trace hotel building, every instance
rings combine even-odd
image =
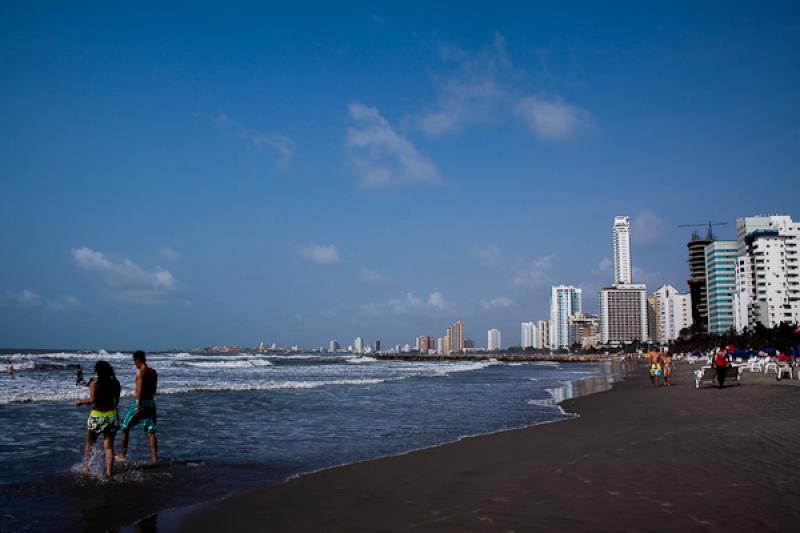
[[[555,349],[570,347],[569,335],[569,317],[582,311],[582,289],[572,286],[560,285],[552,287],[551,293],[550,334],[550,346]]]
[[[726,333],[734,327],[733,297],[736,291],[736,272],[737,241],[713,241],[705,247],[706,290],[707,308],[707,331],[712,334],[720,335]]]
[[[736,260],[736,289],[734,297],[734,326],[740,332],[746,327],[752,328],[759,323],[769,328],[782,323],[800,323],[800,260],[798,256],[800,244],[800,223],[793,221],[790,216],[774,215],[742,218],[737,220],[737,251],[739,255]]]

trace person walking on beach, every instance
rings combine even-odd
[[[662,372],[662,366],[661,357],[659,353],[655,350],[651,350],[649,354],[650,366],[650,377],[652,385],[659,385]]]
[[[89,459],[99,434],[103,433],[103,444],[105,460],[105,476],[109,479],[112,475],[114,460],[114,440],[119,427],[117,407],[119,402],[121,388],[113,369],[108,362],[101,360],[95,364],[96,379],[89,380],[89,399],[77,400],[76,405],[93,405],[87,423],[86,441],[84,451],[84,468],[87,468]]]
[[[669,387],[671,383],[671,376],[673,368],[673,357],[670,351],[665,351],[663,358],[663,362],[662,366],[663,372],[664,384]]]
[[[713,362],[716,372],[718,386],[721,390],[723,388],[729,363],[726,352],[725,348],[719,348]]]
[[[133,354],[133,361],[137,369],[135,380],[135,398],[133,403],[129,406],[121,426],[122,432],[121,449],[116,459],[124,460],[127,453],[129,433],[131,429],[141,423],[148,438],[151,454],[151,463],[156,465],[158,447],[156,434],[157,422],[156,404],[154,400],[157,384],[157,372],[146,364],[146,354],[142,351],[138,351]]]

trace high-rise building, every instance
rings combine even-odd
[[[452,352],[457,353],[462,353],[464,350],[464,324],[462,320],[458,320],[452,325],[451,332],[452,336],[451,343],[451,348]]]
[[[474,349],[475,347],[475,343],[473,340],[469,339],[465,339],[464,342],[464,348],[467,349]]]
[[[375,343],[375,352],[380,352],[381,350],[381,342],[380,340],[376,340]]]
[[[524,349],[527,348],[531,348],[535,347],[537,334],[536,330],[536,326],[534,322],[531,321],[527,322],[521,322],[521,342],[520,346]]]
[[[613,231],[614,279],[614,284],[628,284],[632,283],[631,251],[630,242],[630,217],[626,216],[617,216],[614,218]]]
[[[420,354],[427,354],[431,350],[436,350],[436,343],[435,339],[431,336],[422,336],[418,338],[418,350]]]
[[[736,265],[736,290],[734,298],[734,319],[736,330],[741,331],[746,327],[752,328],[759,323],[769,328],[781,323],[800,323],[800,260],[798,256],[800,245],[800,222],[795,222],[787,215],[737,218],[737,249],[740,253]]]
[[[358,336],[355,338],[354,345],[354,353],[359,353],[359,354],[363,352],[363,341],[362,337]]]
[[[691,298],[689,293],[680,293],[672,286],[667,284],[661,287],[648,297],[648,339],[662,343],[666,343],[679,337],[681,329],[690,327],[692,323],[691,310]],[[651,324],[652,319],[656,325]]]
[[[535,344],[535,348],[540,349],[545,349],[550,348],[550,320],[539,320],[537,323],[537,343]]]
[[[660,302],[656,294],[652,294],[647,297],[647,311],[648,333],[648,337],[649,339],[658,341],[659,322],[660,312]]]
[[[329,343],[328,348],[328,352],[333,353],[334,353],[340,348],[339,343],[335,340],[330,340]]]
[[[497,329],[491,329],[488,331],[487,346],[487,351],[497,351],[501,350],[502,343],[501,342],[501,332]]]
[[[445,355],[444,338],[445,337],[439,337],[438,339],[437,337],[436,348],[436,353],[439,355]]]
[[[692,310],[692,322],[695,328],[701,331],[706,331],[708,322],[707,307],[707,289],[705,255],[705,247],[713,241],[714,237],[710,226],[705,239],[701,238],[697,232],[693,233],[691,239],[687,244],[689,260],[690,277],[688,280],[689,291],[691,299]]]
[[[587,348],[596,345],[599,341],[600,322],[599,317],[580,311],[569,317],[569,345],[580,344],[582,348]]]
[[[736,272],[737,241],[724,241],[714,240],[705,247],[706,283],[707,313],[708,320],[707,331],[712,334],[723,334],[734,328],[734,322],[733,299],[736,292]]]
[[[648,338],[648,314],[646,285],[632,283],[630,216],[617,216],[613,222],[614,282],[611,287],[603,288],[600,295],[601,342],[606,343],[621,343],[633,341],[642,341]]]
[[[445,332],[444,339],[444,353],[449,354],[453,353],[452,346],[452,327],[448,327]]]
[[[569,346],[569,317],[574,314],[582,311],[582,289],[572,286],[560,285],[552,287],[551,293],[550,332],[550,346],[556,349]]]
[[[602,289],[600,297],[601,337],[602,343],[621,343],[633,341],[643,341],[648,339],[647,312],[647,292],[645,284],[627,284]]]

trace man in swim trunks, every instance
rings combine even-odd
[[[650,377],[652,385],[660,385],[661,369],[661,357],[659,353],[655,350],[651,350],[649,354],[650,370]]]
[[[117,459],[124,460],[128,446],[129,430],[141,423],[148,438],[151,454],[151,463],[156,465],[158,448],[156,435],[157,421],[156,406],[154,400],[157,383],[157,372],[146,364],[146,354],[142,351],[138,351],[133,354],[133,360],[137,370],[135,381],[135,400],[129,407],[121,425],[122,434],[121,443],[121,452],[117,455]]]

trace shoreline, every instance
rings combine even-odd
[[[800,463],[790,445],[800,437],[800,424],[792,414],[800,404],[800,381],[777,384],[767,376],[746,374],[742,386],[733,385],[723,390],[695,389],[690,364],[679,364],[673,387],[651,387],[643,369],[615,383],[609,394],[591,394],[559,403],[565,411],[579,414],[558,424],[539,424],[461,439],[452,443],[328,469],[297,477],[283,484],[251,490],[199,506],[181,517],[177,531],[225,529],[239,531],[273,530],[392,531],[415,529],[438,531],[483,530],[678,530],[790,530],[800,521],[800,508],[794,504],[800,492],[790,481]],[[777,399],[782,409],[768,409],[761,417],[753,404],[775,405]],[[751,433],[740,429],[741,418],[754,427]],[[729,401],[746,400],[735,412]],[[575,514],[576,506],[585,508],[587,512]]]
[[[609,376],[590,376],[565,381],[563,386],[556,389],[566,392],[566,398],[558,399],[551,389],[547,391],[551,396],[551,400],[536,400],[557,410],[565,419],[548,420],[495,430],[490,432],[461,435],[452,440],[390,454],[333,465],[289,475],[281,482],[238,490],[211,499],[178,506],[164,508],[154,513],[148,513],[140,518],[127,522],[120,531],[138,531],[136,527],[151,527],[156,524],[159,531],[180,531],[180,525],[184,519],[219,503],[256,491],[285,485],[310,476],[377,461],[387,460],[456,444],[469,439],[478,439],[493,435],[563,422],[577,418],[579,414],[565,411],[561,405],[567,401],[611,391],[619,383],[626,378],[627,370],[620,367]],[[564,390],[570,389],[569,393]]]

